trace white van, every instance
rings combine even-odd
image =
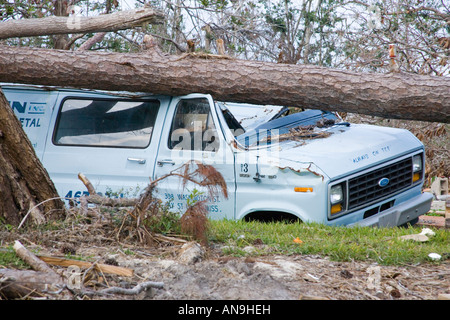
[[[433,195],[421,191],[424,177],[425,147],[416,137],[406,130],[342,122],[334,113],[317,110],[309,110],[288,115],[286,108],[274,106],[258,106],[214,101],[210,95],[164,96],[148,94],[65,89],[26,85],[3,84],[2,89],[54,183],[61,197],[71,198],[86,195],[88,191],[78,178],[78,173],[83,173],[92,183],[98,192],[105,195],[136,196],[153,180],[171,172],[192,160],[213,165],[222,175],[227,185],[228,197],[218,196],[211,197],[197,185],[180,183],[180,177],[171,176],[157,184],[157,195],[175,211],[184,212],[189,198],[194,194],[197,200],[206,200],[210,219],[292,218],[332,225],[395,226],[416,222],[419,216],[429,211]]]

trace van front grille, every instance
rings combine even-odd
[[[376,200],[395,193],[412,185],[412,158],[408,158],[403,160],[358,176],[349,180],[348,185],[349,194],[348,197],[348,210],[351,210],[369,203]],[[382,179],[387,184],[383,186]]]

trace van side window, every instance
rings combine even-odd
[[[149,145],[154,125],[160,104],[158,100],[144,101],[102,99],[97,100],[79,99],[70,99],[64,101],[61,108],[57,124],[53,138],[53,142],[57,145],[93,146],[112,147],[144,148]]]
[[[212,117],[208,100],[203,98],[191,99],[182,100],[178,103],[172,124],[169,139],[168,145],[170,149],[185,150],[195,150],[215,152],[218,148],[219,142],[218,144],[217,132]]]

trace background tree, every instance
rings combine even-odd
[[[388,0],[384,1],[352,1],[342,6],[347,13],[349,20],[353,21],[353,27],[342,34],[343,38],[342,45],[346,60],[340,66],[356,70],[386,72],[390,70],[390,59],[388,49],[389,45],[394,45],[396,49],[394,53],[396,62],[401,71],[420,74],[430,74],[440,76],[444,75],[448,76],[450,67],[449,61],[450,53],[450,5],[444,1],[436,0],[421,0],[417,1],[405,0]]]

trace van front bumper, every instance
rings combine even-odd
[[[354,226],[363,226],[386,227],[393,227],[405,224],[417,218],[430,210],[433,198],[433,194],[425,192],[416,197],[413,198],[378,214],[357,222],[348,225],[349,227]]]

